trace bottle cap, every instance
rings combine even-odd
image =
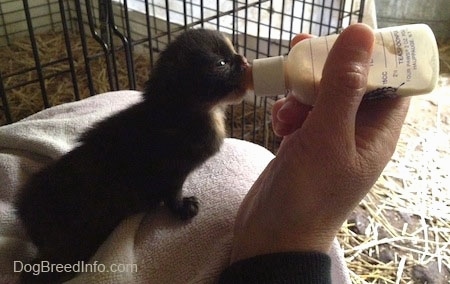
[[[252,68],[253,78],[254,91],[255,95],[260,96],[273,96],[285,94],[286,88],[285,84],[284,63],[284,56],[276,56],[267,58],[253,60]]]

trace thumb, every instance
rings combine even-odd
[[[350,26],[342,32],[331,49],[325,64],[320,84],[318,96],[311,119],[319,119],[322,125],[330,129],[322,129],[325,131],[333,130],[337,135],[354,134],[354,130],[356,115],[358,108],[366,89],[367,79],[374,41],[374,34],[370,27],[363,24],[356,24]]]

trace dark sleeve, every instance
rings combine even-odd
[[[286,253],[277,253],[258,256],[236,262],[232,264],[220,274],[219,284],[232,283],[302,283],[306,284],[311,283],[331,283],[331,278],[330,274],[331,268],[331,259],[327,254],[316,252],[290,252]]]

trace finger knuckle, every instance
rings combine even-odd
[[[338,78],[339,83],[343,85],[343,87],[344,87],[351,90],[361,90],[365,89],[367,82],[367,74],[366,69],[365,67],[360,65],[361,64],[349,64],[343,71],[338,73]]]

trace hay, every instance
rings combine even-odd
[[[66,51],[63,34],[50,32],[36,35],[36,43],[38,47],[40,60],[43,67],[43,75],[45,79],[45,85],[50,106],[53,106],[75,100],[74,88],[69,70],[68,60],[63,60],[68,56]],[[28,37],[16,38],[11,44],[0,48],[0,71],[5,78],[4,85],[6,89],[25,83],[34,81],[38,79],[32,50],[32,46]],[[44,108],[39,81],[5,91],[8,101],[12,118],[16,121],[39,111]],[[90,68],[92,72],[94,89],[96,93],[102,93],[110,90],[106,65],[106,60],[101,47],[93,38],[87,37],[87,48],[90,58]],[[90,96],[80,36],[76,34],[69,34],[74,61],[75,72],[81,99]],[[150,61],[144,54],[137,54],[134,58],[137,86],[142,87],[148,76]],[[118,72],[119,87],[128,89],[128,79],[126,71],[126,64],[124,52],[117,49],[115,60]],[[0,125],[5,124],[6,120],[0,106]],[[14,76],[7,76],[11,74],[18,74]]]
[[[410,111],[402,132],[395,154],[372,190],[341,229],[338,236],[343,247],[348,266],[351,270],[351,278],[354,283],[436,283],[448,283],[450,276],[450,162],[450,90],[441,93],[413,98]],[[270,122],[270,109],[273,102],[269,99],[267,103],[247,101],[228,110],[228,116],[232,118],[227,122],[228,132],[238,137],[263,145],[276,152],[280,142],[273,134]],[[43,106],[38,83],[33,83],[7,92],[13,118],[16,120],[41,110]],[[53,76],[49,76],[68,69],[68,65],[65,61],[45,68],[46,82],[50,104],[55,105],[74,100],[71,77],[67,72]],[[28,39],[17,39],[9,46],[0,48],[0,67],[3,75],[33,67],[31,47]],[[49,62],[60,57],[66,53],[62,35],[57,33],[37,35],[42,62]],[[78,35],[72,34],[71,39],[81,99],[89,96],[80,41]],[[98,94],[109,90],[104,57],[100,56],[91,62],[94,79],[95,90]],[[142,87],[148,75],[149,59],[141,54],[135,54],[135,70],[137,77],[137,87]],[[450,41],[440,45],[441,59],[441,69],[443,73],[450,73]],[[119,70],[118,76],[121,88],[127,88],[127,80],[124,56],[119,51],[115,59]],[[10,86],[21,81],[28,81],[37,78],[35,72],[30,71],[6,80],[5,85]],[[94,40],[88,38],[89,55],[101,54],[102,50]],[[442,75],[443,85],[446,77]],[[0,110],[0,125],[2,119]]]

